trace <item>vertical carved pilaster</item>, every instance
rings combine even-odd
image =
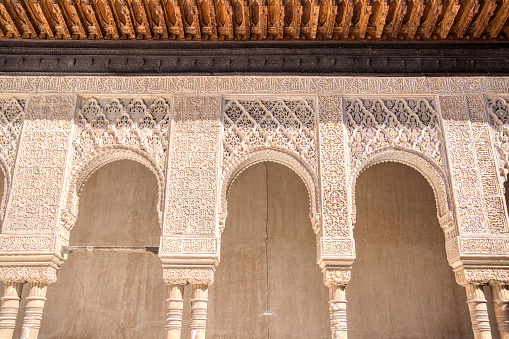
[[[30,284],[30,290],[29,295],[26,300],[25,315],[23,321],[21,339],[37,339],[40,327],[44,309],[46,299],[47,283],[43,282],[34,282]]]
[[[174,283],[168,285],[168,296],[166,304],[166,339],[180,339],[181,337],[182,324],[183,306],[184,301],[183,298],[184,284],[172,284]]]
[[[482,285],[475,283],[470,283],[465,286],[467,295],[467,303],[469,308],[473,331],[475,339],[492,339],[491,331],[487,309],[487,302],[484,294]]]
[[[11,339],[16,325],[16,321],[19,309],[21,298],[21,294],[23,285],[21,282],[11,281],[5,282],[4,293],[3,297],[1,298],[0,323],[0,339]]]
[[[491,284],[491,292],[492,290],[494,308],[497,321],[498,328],[499,334],[501,339],[509,339],[509,285],[499,282],[495,282]]]
[[[206,329],[207,314],[208,298],[208,284],[192,284],[191,315],[191,338],[198,339],[205,339]]]

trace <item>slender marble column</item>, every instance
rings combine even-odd
[[[345,285],[333,285],[329,287],[329,295],[331,330],[333,339],[347,339],[347,319],[346,306]]]
[[[191,339],[205,339],[206,327],[207,314],[208,292],[208,284],[192,284],[191,315]]]
[[[42,282],[34,282],[30,284],[30,290],[29,295],[26,300],[25,313],[22,329],[21,339],[37,339],[41,323],[46,298],[47,284]]]
[[[467,295],[467,301],[470,313],[470,314],[474,336],[475,339],[492,339],[491,331],[487,309],[487,302],[483,290],[483,286],[479,284],[474,283],[470,283],[465,286]]]
[[[183,295],[184,285],[178,284],[168,284],[168,296],[166,304],[167,308],[166,315],[166,339],[180,339],[181,337],[182,324],[183,306]]]
[[[16,325],[16,321],[20,304],[21,299],[21,295],[23,283],[19,282],[7,281],[5,283],[4,294],[1,299],[0,322],[0,339],[11,339]]]
[[[509,286],[503,283],[497,282],[491,283],[491,289],[493,297],[494,308],[497,321],[498,328],[499,334],[501,339],[509,339]]]

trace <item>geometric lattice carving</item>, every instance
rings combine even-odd
[[[0,156],[4,162],[5,168],[8,172],[4,174],[10,177],[14,163],[23,121],[25,101],[24,99],[16,99],[12,98],[10,99],[0,99]]]
[[[263,100],[249,100],[227,99],[225,103],[223,114],[223,126],[224,130],[223,139],[223,168],[229,168],[232,162],[237,158],[252,151],[269,148],[288,152],[299,155],[302,160],[315,171],[317,162],[316,114],[313,101],[308,101],[301,99],[285,100],[281,99]]]
[[[165,171],[167,142],[167,136],[171,109],[164,98],[156,98],[148,107],[143,99],[124,100],[120,99],[98,100],[93,98],[86,101],[78,111],[76,120],[79,132],[77,133],[73,143],[75,152],[74,159],[79,161],[83,156],[94,148],[106,148],[118,145],[122,145],[140,150],[149,154],[160,167],[161,171]]]
[[[506,177],[509,170],[509,113],[507,101],[503,97],[498,97],[489,100],[489,112],[491,124],[495,132],[494,139],[494,145],[498,155],[500,170],[500,174]]]
[[[443,169],[442,142],[442,133],[436,108],[435,100],[419,99],[382,99],[345,99],[346,124],[348,128],[349,142],[352,159],[352,166],[355,170],[369,154],[378,150],[391,146],[415,151],[423,154],[434,160]]]

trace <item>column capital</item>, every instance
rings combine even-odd
[[[184,285],[188,283],[195,284],[202,284],[211,285],[213,282],[214,273],[215,269],[213,266],[209,267],[180,267],[176,266],[164,267],[163,265],[163,278],[166,284],[177,284]]]
[[[324,284],[329,287],[341,285],[346,286],[349,282],[351,278],[351,271],[350,267],[326,267],[321,271],[323,272]]]
[[[36,283],[43,283],[48,284],[55,283],[57,279],[57,275],[56,274],[57,268],[49,265],[0,265],[0,280],[4,282]]]
[[[470,284],[482,284],[484,285],[490,283],[500,283],[505,284],[509,283],[509,267],[469,267],[461,266],[454,269],[455,276],[457,283],[463,286]]]

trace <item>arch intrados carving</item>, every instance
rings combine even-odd
[[[421,154],[418,154],[408,150],[404,150],[393,147],[377,151],[372,154],[360,164],[359,168],[352,175],[351,187],[353,194],[352,200],[355,201],[356,183],[358,176],[367,169],[377,164],[388,162],[400,163],[408,166],[419,172],[429,183],[433,191],[439,220],[444,216],[448,214],[453,210],[449,185],[444,172],[432,160]],[[355,223],[356,212],[354,203],[352,219]]]
[[[10,190],[11,180],[7,165],[3,158],[0,155],[0,170],[2,173],[4,177],[3,183],[3,191],[1,196],[0,197],[0,224],[1,226],[3,220],[4,214],[6,208],[7,200]]]
[[[157,210],[160,227],[162,227],[162,213],[164,182],[164,175],[162,171],[155,162],[140,151],[119,145],[116,146],[104,148],[97,152],[95,152],[84,159],[73,169],[71,177],[69,181],[67,196],[67,202],[66,211],[73,211],[76,218],[79,207],[79,198],[84,187],[89,178],[98,170],[106,165],[116,161],[127,160],[136,162],[143,165],[147,168],[155,175],[158,186],[158,199]],[[74,225],[75,220],[66,226],[70,231]]]
[[[236,165],[227,170],[223,170],[223,177],[221,191],[222,220],[220,220],[220,231],[223,231],[227,213],[227,198],[230,188],[237,177],[248,168],[256,164],[264,162],[271,162],[281,164],[295,172],[303,182],[308,191],[308,195],[311,221],[315,234],[319,234],[320,230],[319,198],[318,183],[316,174],[301,161],[294,156],[281,151],[271,150],[258,150],[244,155],[235,162]]]

